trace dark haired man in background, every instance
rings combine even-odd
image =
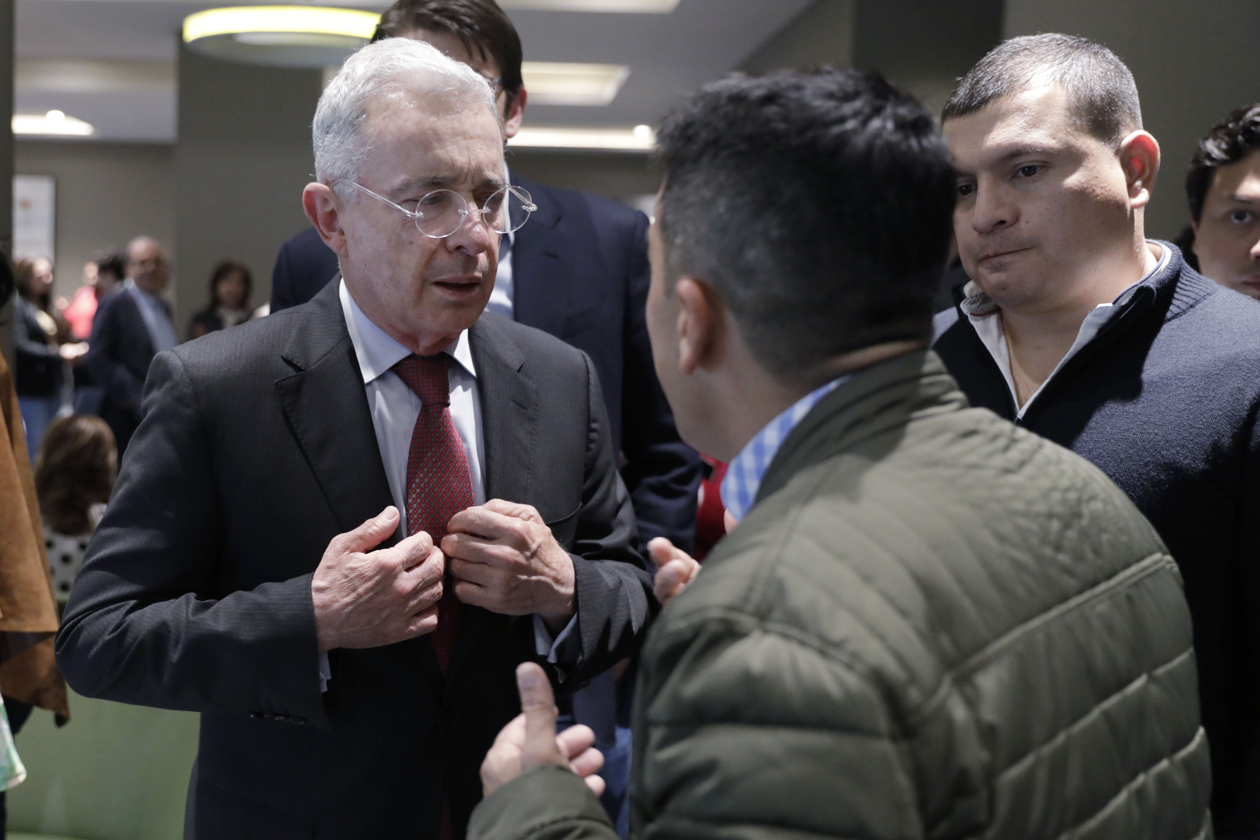
[[[1218,124],[1200,141],[1186,178],[1186,186],[1194,236],[1193,250],[1198,257],[1201,273],[1224,286],[1260,300],[1260,103],[1236,110]]]
[[[967,404],[928,345],[932,300],[949,244],[953,178],[949,155],[926,110],[876,77],[827,71],[731,78],[707,87],[664,123],[659,139],[666,172],[651,244],[653,272],[647,317],[659,373],[686,439],[737,466],[741,451],[757,453],[727,506],[742,521],[707,558],[704,571],[666,607],[645,644],[636,701],[632,818],[640,837],[1051,838],[1209,838],[1207,743],[1198,722],[1189,617],[1176,568],[1148,522],[1110,481],[1076,455]],[[579,776],[595,769],[588,756],[570,757],[556,742],[549,688],[540,670],[527,663],[516,670],[524,714],[501,733],[481,770],[487,793],[468,827],[473,839],[609,837],[607,823]]]
[[[943,110],[943,129],[958,169],[954,226],[962,263],[973,281],[962,288],[957,307],[937,316],[937,350],[973,405],[985,407],[1086,457],[1112,478],[1154,525],[1181,569],[1194,626],[1203,722],[1211,743],[1215,828],[1226,836],[1254,837],[1260,827],[1260,514],[1260,306],[1221,288],[1186,266],[1179,249],[1144,237],[1144,216],[1160,161],[1158,144],[1143,128],[1137,90],[1130,70],[1110,50],[1084,38],[1048,34],[1010,39],[993,50],[964,77]],[[1085,523],[1063,520],[1072,531]]]

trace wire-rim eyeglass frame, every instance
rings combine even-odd
[[[470,215],[477,215],[486,225],[487,229],[500,234],[512,233],[521,228],[532,213],[538,209],[527,190],[509,184],[487,197],[480,207],[469,208],[467,200],[460,194],[451,190],[441,189],[430,192],[419,199],[416,211],[410,211],[393,201],[350,179],[338,179],[332,183],[345,183],[374,198],[394,208],[412,220],[419,232],[428,238],[439,239],[447,238],[462,229]],[[458,221],[451,217],[446,224],[434,230],[440,231],[450,227],[445,233],[428,231],[422,225],[426,222],[436,224],[443,215],[440,202],[445,200],[451,203],[445,207],[458,213]],[[521,202],[519,219],[513,218],[508,206],[511,196]],[[496,226],[486,213],[500,213],[504,216]],[[437,207],[432,218],[426,216],[420,208],[427,206]]]

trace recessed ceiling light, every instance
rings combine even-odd
[[[12,131],[16,135],[75,136],[92,136],[96,131],[91,124],[54,109],[42,115],[13,115],[11,122]]]
[[[671,13],[678,4],[680,0],[500,0],[500,5],[506,9],[520,9],[554,11],[596,12],[605,13],[643,13],[666,14]]]
[[[522,74],[530,103],[541,105],[601,106],[611,103],[630,74],[630,68],[623,65],[566,63],[556,62],[527,62],[522,64]]]
[[[184,20],[183,39],[192,49],[215,57],[246,62],[290,66],[319,67],[341,63],[352,52],[370,41],[379,18],[379,14],[360,10],[306,6],[244,6],[212,9],[190,15]]]
[[[508,143],[510,148],[566,149],[577,150],[604,151],[650,152],[655,144],[655,134],[650,129],[646,136],[633,129],[599,129],[524,127]]]

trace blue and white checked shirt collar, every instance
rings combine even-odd
[[[826,384],[805,396],[779,415],[750,440],[730,464],[721,485],[720,492],[725,509],[738,521],[742,520],[754,503],[765,473],[783,442],[816,404],[851,376],[845,375]]]

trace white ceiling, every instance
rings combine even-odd
[[[96,125],[96,141],[174,142],[176,129],[178,34],[185,15],[219,5],[248,5],[197,0],[16,0],[16,113],[43,113],[53,108]],[[531,126],[625,127],[656,122],[681,96],[737,67],[813,0],[678,0],[670,13],[579,12],[554,10],[556,6],[574,6],[573,0],[511,0],[503,3],[519,30],[528,60],[625,64],[631,73],[612,104],[601,107],[532,106],[525,117]],[[388,3],[367,0],[343,0],[336,4],[382,11]],[[617,7],[631,0],[596,0],[606,7]]]

